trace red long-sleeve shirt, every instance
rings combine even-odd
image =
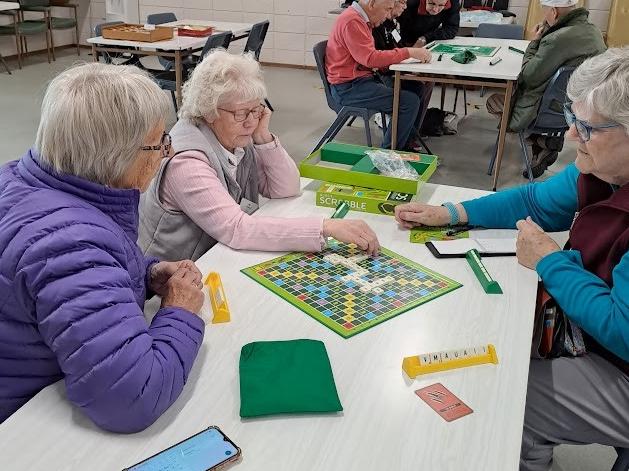
[[[328,80],[331,84],[337,84],[349,82],[357,78],[373,75],[373,69],[383,69],[409,58],[408,48],[400,48],[386,51],[376,50],[370,26],[360,14],[355,9],[350,7],[345,10],[337,19],[330,34],[326,50],[326,73]]]

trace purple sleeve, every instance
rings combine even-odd
[[[203,338],[205,324],[199,317],[183,309],[165,308],[159,311],[149,327],[135,298],[134,284],[126,267],[127,257],[121,243],[110,230],[93,225],[77,224],[46,236],[32,243],[22,257],[17,272],[22,286],[28,291],[41,335],[55,355],[65,378],[68,399],[81,409],[100,427],[115,432],[130,433],[142,430],[150,425],[177,399],[185,384]]]

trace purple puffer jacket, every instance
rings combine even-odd
[[[69,399],[102,428],[117,432],[137,432],[149,426],[176,400],[182,390],[203,338],[204,324],[198,316],[180,308],[162,308],[149,326],[142,313],[146,295],[148,267],[157,259],[145,259],[136,244],[137,236],[139,191],[108,188],[70,175],[57,175],[39,164],[36,152],[30,151],[20,160],[0,167],[0,423],[46,386],[63,378]]]

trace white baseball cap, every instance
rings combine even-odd
[[[568,7],[576,5],[578,2],[578,0],[540,0],[540,2],[542,6],[556,7]]]

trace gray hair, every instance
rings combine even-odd
[[[601,54],[588,59],[574,71],[569,81],[567,89],[568,97],[571,101],[581,103],[589,114],[593,112],[621,125],[622,125],[629,134],[629,47],[611,48]]]
[[[202,61],[196,66],[191,76],[183,86],[183,101],[179,113],[179,117],[191,120],[198,125],[205,120],[212,121],[218,116],[217,108],[228,103],[261,100],[266,96],[266,87],[263,80],[261,67],[251,54],[232,55],[223,49],[215,49],[206,55]]]
[[[103,185],[115,186],[135,160],[146,137],[169,113],[170,105],[168,98],[148,74],[133,66],[108,65],[99,63],[89,63],[75,66],[61,73],[51,81],[44,96],[35,145],[40,161],[60,173],[72,174]]]

